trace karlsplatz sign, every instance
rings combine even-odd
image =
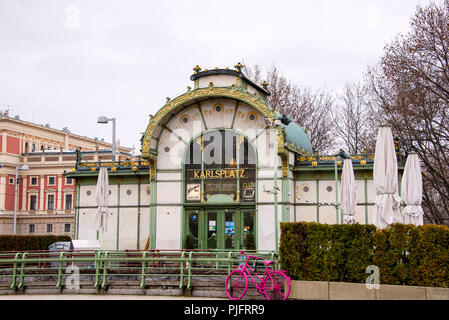
[[[193,179],[211,179],[232,178],[247,178],[245,175],[245,169],[216,169],[214,170],[194,170],[193,173]]]

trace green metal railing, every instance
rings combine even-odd
[[[99,290],[108,288],[109,284],[125,279],[128,283],[133,282],[143,290],[154,281],[161,280],[169,281],[176,284],[181,289],[192,289],[192,279],[210,277],[224,279],[239,263],[239,251],[209,250],[175,251],[152,250],[140,251],[114,250],[116,251],[66,251],[0,252],[0,283],[8,284],[11,289],[24,289],[26,284],[32,285],[44,282],[52,284],[58,289],[67,288],[67,281],[77,273],[78,281],[85,287],[91,287]],[[260,252],[250,253],[275,262],[275,268],[279,267],[277,252],[271,251]]]

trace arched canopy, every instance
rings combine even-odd
[[[142,157],[146,159],[150,159],[152,155],[156,155],[157,137],[166,123],[170,120],[173,115],[177,113],[185,107],[199,101],[220,98],[229,98],[238,100],[248,104],[256,109],[265,117],[272,119],[275,117],[275,113],[273,109],[267,105],[263,99],[257,94],[252,94],[245,90],[234,86],[228,88],[211,86],[207,88],[202,88],[190,91],[172,100],[168,100],[165,106],[158,111],[155,116],[150,118],[149,124],[142,138]]]

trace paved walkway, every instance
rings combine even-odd
[[[69,294],[47,295],[41,295],[22,294],[18,295],[0,295],[0,300],[227,300],[221,298],[199,297],[177,296],[162,296],[140,295],[103,295],[81,294]]]

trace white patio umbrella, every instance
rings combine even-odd
[[[96,197],[98,209],[96,215],[96,228],[100,233],[100,241],[103,245],[103,238],[104,234],[107,230],[107,226],[109,195],[109,190],[108,173],[106,167],[100,167],[96,188]]]
[[[376,145],[373,174],[374,180],[374,186],[376,194],[375,207],[374,224],[379,228],[384,228],[393,223],[402,223],[403,221],[400,211],[400,203],[401,199],[398,195],[398,177],[397,162],[393,138],[390,126],[384,125],[379,127]]]
[[[404,219],[404,223],[418,225],[423,225],[423,210],[421,206],[422,200],[422,191],[423,193],[421,170],[417,153],[410,153],[407,158],[407,159],[402,180],[402,199],[406,206],[402,212]]]
[[[355,223],[355,215],[357,203],[356,196],[356,191],[357,191],[353,168],[351,159],[349,158],[344,159],[342,174],[341,178],[340,199],[340,203],[341,213],[344,219],[344,223]]]

